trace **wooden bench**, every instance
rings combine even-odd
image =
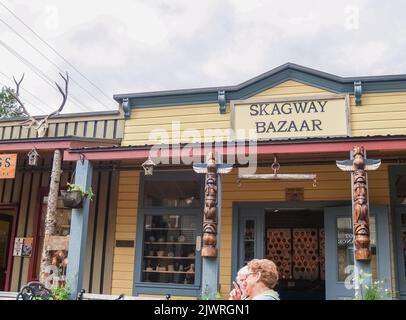
[[[0,291],[0,300],[16,300],[18,293],[19,292],[5,291]]]
[[[170,296],[169,294],[163,297],[148,297],[130,296],[122,294],[118,295],[98,294],[86,293],[85,290],[81,290],[81,291],[78,295],[78,300],[170,300]]]

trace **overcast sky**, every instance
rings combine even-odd
[[[289,61],[341,76],[396,74],[406,74],[406,21],[405,17],[406,5],[404,1],[361,0],[357,1],[323,1],[199,0],[118,0],[114,1],[66,0],[0,0],[0,85],[12,85],[8,77],[25,75],[22,86],[47,104],[46,106],[23,90],[20,95],[26,99],[26,105],[33,114],[43,114],[59,106],[60,96],[44,79],[61,81],[56,67],[43,56],[49,59],[62,70],[67,70],[72,78],[70,85],[70,99],[63,112],[72,112],[117,109],[117,104],[111,99],[112,94],[238,84]],[[35,31],[83,74],[99,87],[106,96],[102,94],[44,44],[1,4],[6,6]],[[28,62],[34,70],[21,61]],[[18,36],[10,27],[18,31]],[[86,93],[78,84],[91,94]]]

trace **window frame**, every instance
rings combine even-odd
[[[143,173],[140,174],[139,192],[136,237],[136,245],[134,258],[133,289],[133,295],[144,294],[165,294],[191,296],[197,296],[201,290],[201,263],[202,265],[201,255],[196,250],[195,261],[195,284],[190,284],[159,283],[147,282],[142,282],[142,270],[144,246],[144,229],[145,217],[149,215],[155,215],[159,216],[168,215],[178,215],[182,216],[189,215],[196,215],[196,237],[202,235],[202,227],[204,196],[204,175],[197,174],[191,171],[186,171],[172,170],[170,171],[157,171],[151,176],[147,176]],[[199,184],[200,204],[198,207],[185,207],[181,208],[167,207],[144,207],[144,186],[146,181],[172,181],[175,179],[178,181],[195,181]]]

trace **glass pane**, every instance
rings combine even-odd
[[[68,257],[69,238],[71,218],[71,209],[65,208],[63,205],[63,201],[61,197],[58,197],[57,207],[55,233],[46,244],[51,253],[51,260],[50,275],[47,281],[47,285],[55,288],[63,286],[66,282],[66,272]],[[45,232],[45,220],[47,209],[47,205],[48,197],[44,197],[41,212],[41,226],[39,242],[40,243],[39,247],[41,251],[39,253],[39,258],[37,262],[37,268],[39,274],[40,272],[40,260],[44,244]]]
[[[348,275],[345,271],[347,266],[354,264],[353,247],[353,236],[352,221],[351,217],[337,217],[337,252],[338,274],[338,281],[344,281]]]
[[[150,181],[146,180],[144,184],[144,207],[199,207],[200,203],[200,187],[198,181]]]
[[[182,284],[195,284],[195,258],[196,236],[196,216],[164,215],[146,215],[144,229],[145,229],[144,238],[143,256],[142,277],[143,282],[169,283]]]
[[[244,232],[244,264],[245,264],[251,260],[254,259],[255,253],[255,237],[254,239],[255,231],[255,220],[247,220],[245,221]]]
[[[403,259],[405,274],[405,280],[406,278],[406,214],[402,214],[401,217],[401,230],[403,249]]]
[[[345,272],[347,266],[354,265],[353,238],[352,219],[349,217],[337,217],[337,251],[338,273],[338,281],[344,281],[349,274]],[[376,238],[376,232],[375,217],[370,215],[370,230],[371,252],[371,266],[372,276],[374,280],[377,280],[377,261]]]

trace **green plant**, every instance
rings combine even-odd
[[[65,286],[59,288],[55,288],[51,289],[52,292],[54,296],[54,300],[69,300],[71,292],[70,293],[70,288],[66,283]]]
[[[89,197],[89,200],[92,201],[94,196],[94,194],[91,187],[89,187],[88,191],[84,191],[80,185],[75,184],[67,183],[67,191],[72,192],[76,191],[81,193],[82,197]]]
[[[359,287],[357,291],[356,289],[356,294],[355,299],[362,300],[378,300],[391,299],[392,293],[389,289],[385,288],[385,282],[377,280],[372,282],[372,274],[363,272],[363,270],[360,270],[359,277]]]
[[[213,294],[209,291],[208,285],[206,285],[205,290],[198,296],[199,300],[221,300],[222,298],[221,294],[218,290],[215,294],[213,298]]]

